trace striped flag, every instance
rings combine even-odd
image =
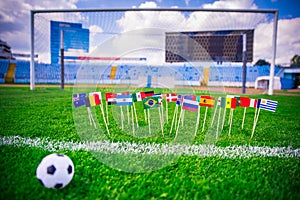
[[[226,98],[226,108],[236,108],[237,100],[236,98]]]
[[[226,107],[226,98],[224,97],[219,97],[218,100],[217,105],[224,108]]]
[[[177,94],[171,93],[173,94],[166,94],[166,101],[169,102],[176,102],[177,100]]]
[[[88,96],[87,95],[84,99],[86,107],[91,107],[90,101]]]
[[[154,91],[147,91],[145,92],[141,92],[141,95],[142,99],[147,98],[145,97],[150,97],[154,95]]]
[[[199,106],[200,104],[200,106],[209,107],[214,107],[215,98],[210,96],[200,96]]]
[[[73,96],[72,101],[75,108],[85,105],[85,100],[86,94],[84,93],[80,93],[82,94],[73,94]]]
[[[117,94],[115,93],[106,93],[106,101],[108,105],[111,105],[116,104],[116,100]]]
[[[238,95],[226,95],[226,98],[235,98],[236,100],[236,104],[235,102],[236,107],[238,107],[240,103],[240,96]]]
[[[258,101],[257,99],[250,99],[250,103],[249,107],[256,108],[257,108],[257,107],[258,103],[257,105]]]
[[[196,96],[184,96],[182,104],[182,109],[184,110],[188,110],[192,112],[197,112],[198,110],[199,103],[198,102],[196,99]]]
[[[131,106],[133,102],[132,97],[132,95],[131,94],[127,94],[123,95],[124,94],[118,94],[116,97],[116,105],[119,106]]]
[[[132,96],[133,102],[137,102],[142,101],[142,96],[141,92],[136,92],[138,93],[133,93]]]
[[[276,101],[265,99],[258,99],[258,108],[265,110],[272,111],[272,112],[276,112],[276,107],[277,109],[278,102]]]
[[[101,92],[93,92],[89,93],[89,98],[91,106],[101,105],[99,104],[101,104]]]

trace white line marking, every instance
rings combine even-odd
[[[296,158],[300,158],[300,148],[293,149],[292,147],[272,147],[262,146],[264,147],[246,145],[240,146],[236,146],[220,147],[212,145],[201,145],[167,144],[145,143],[115,142],[106,141],[86,142],[76,143],[78,142],[72,142],[53,140],[49,138],[33,138],[17,136],[0,136],[0,146],[31,147],[43,149],[52,152],[62,151],[66,150],[73,151],[80,151],[78,150],[101,152],[107,154],[113,153],[128,154],[157,155],[181,155],[205,157],[235,158],[265,157],[275,157]]]

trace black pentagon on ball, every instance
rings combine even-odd
[[[56,184],[55,184],[54,188],[59,189],[63,187],[63,184],[62,183],[58,183]]]
[[[64,157],[64,155],[62,154],[57,154],[59,153],[55,154],[60,157]]]
[[[49,174],[53,175],[55,173],[56,169],[54,165],[50,165],[52,166],[47,167],[47,174]]]
[[[71,165],[69,165],[67,171],[68,169],[68,174],[71,174],[73,170]]]

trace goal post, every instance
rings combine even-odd
[[[271,54],[270,58],[271,62],[270,71],[270,79],[268,91],[268,95],[273,95],[274,77],[275,68],[276,50],[278,15],[278,11],[270,9],[213,9],[169,8],[131,8],[127,9],[79,9],[57,10],[31,10],[31,35],[30,40],[31,40],[30,79],[30,89],[35,90],[35,69],[34,54],[48,52],[49,55],[49,49],[38,50],[47,47],[40,47],[42,42],[46,41],[42,39],[38,39],[36,35],[38,34],[43,35],[40,37],[45,39],[48,35],[45,33],[50,28],[46,26],[44,22],[50,22],[52,20],[71,22],[86,23],[90,30],[90,34],[101,33],[101,42],[98,41],[98,44],[102,43],[113,35],[114,36],[122,33],[122,31],[127,31],[131,29],[119,30],[119,32],[113,32],[121,27],[114,28],[113,30],[112,25],[107,22],[110,19],[114,19],[118,17],[118,26],[122,26],[122,23],[125,23],[124,17],[128,13],[141,13],[150,15],[154,13],[165,13],[165,23],[158,23],[156,24],[152,22],[152,26],[156,28],[167,29],[166,32],[172,30],[176,26],[170,23],[170,18],[175,13],[181,13],[181,18],[194,14],[203,13],[233,15],[234,18],[236,14],[249,14],[272,15],[273,18],[270,17],[266,20],[270,23],[273,23],[273,28],[272,32],[270,50]],[[258,26],[256,22],[249,22],[236,19],[237,24],[229,25],[228,29],[240,29],[240,23],[243,29],[256,26]],[[220,25],[214,21],[213,17],[211,17],[207,20],[211,23],[203,25],[202,30],[208,30],[212,29],[217,30],[224,30],[225,25]],[[190,23],[191,19],[184,21],[191,24],[189,31],[198,31],[196,27],[194,30],[192,24],[197,25],[197,20]],[[94,24],[99,24],[106,27],[108,30],[99,28],[94,30]],[[38,22],[36,16],[44,15],[41,18],[43,22]],[[185,31],[186,27],[178,27],[178,31]],[[37,24],[43,24],[44,27],[40,28]],[[75,17],[68,19],[73,13]],[[88,16],[87,13],[89,13],[93,16]],[[148,33],[151,34],[161,34],[159,33]],[[209,15],[205,15],[203,18],[207,17]],[[46,30],[38,30],[44,28]]]

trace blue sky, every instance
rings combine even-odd
[[[220,8],[243,9],[277,9],[279,12],[277,50],[277,57],[276,62],[280,64],[289,63],[294,54],[300,54],[300,0],[174,0],[100,0],[48,0],[44,1],[38,0],[5,0],[0,2],[0,39],[6,41],[12,48],[13,52],[18,53],[30,53],[30,10],[55,9],[61,9],[94,8],[92,9],[145,7],[168,8],[176,7],[181,8]],[[267,43],[264,37],[263,37],[268,27],[271,29],[272,25],[270,20],[256,27],[257,36],[255,40],[256,55],[255,59],[261,58],[270,61],[269,51],[272,43]],[[121,31],[129,31],[134,29],[138,15],[131,15],[123,13],[118,19],[111,23],[111,26],[115,26]],[[89,27],[91,32],[97,32],[106,31],[105,27],[100,23]],[[154,17],[146,16],[142,16],[144,21],[153,25],[154,21],[158,21]],[[137,28],[147,28],[146,23]],[[180,30],[183,26],[178,25],[174,28]],[[182,21],[173,21],[173,25]],[[173,16],[175,20],[181,16]],[[190,19],[184,18],[187,23]],[[232,22],[228,19],[228,23]],[[173,19],[169,19],[171,22]]]

